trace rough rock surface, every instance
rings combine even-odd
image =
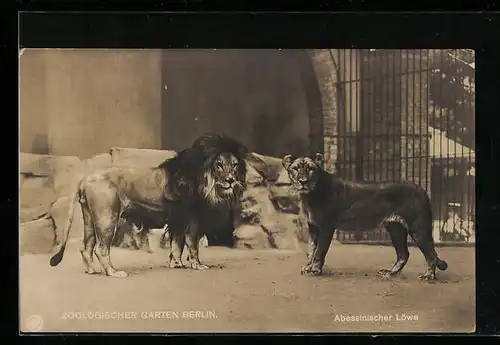
[[[247,168],[246,181],[247,185],[252,186],[259,186],[264,184],[265,183],[265,179],[264,178],[252,165],[248,164],[247,163]]]
[[[255,159],[251,159],[251,163],[260,174],[268,181],[274,181],[280,176],[280,172],[283,170],[282,159],[274,157],[267,156],[255,153],[251,153]]]
[[[78,157],[68,156],[62,156],[40,155],[20,153],[20,210],[21,222],[31,221],[39,218],[47,214],[52,203],[56,200],[58,195],[63,195],[69,193],[69,185],[77,171],[81,171],[82,167],[82,162]]]
[[[273,248],[270,241],[268,236],[259,225],[254,225],[244,224],[239,227],[234,231],[233,235],[235,238],[235,247],[238,248],[258,249],[269,248]]]
[[[278,210],[273,203],[271,193],[267,187],[251,187],[246,190],[242,198],[241,223],[236,229],[234,233],[235,241],[237,247],[259,248],[300,249],[300,245],[297,240],[296,233],[299,229],[296,220],[298,217],[292,214],[286,214]]]
[[[20,209],[20,223],[22,223],[40,219],[45,217],[48,215],[48,211],[47,206],[42,204],[42,205],[35,206],[35,205],[28,208],[24,207]]]
[[[299,249],[301,248],[297,238],[297,233],[300,229],[297,228],[298,224],[295,220],[298,218],[294,215],[276,212],[274,216],[263,220],[261,224],[262,229],[267,233],[272,242],[273,247],[279,249]]]
[[[158,165],[167,159],[174,157],[177,153],[175,151],[165,150],[143,149],[125,148],[115,147],[110,150],[111,161],[114,166],[144,166],[153,167]]]
[[[20,185],[20,221],[23,222],[35,220],[40,218],[48,213],[51,204],[56,196],[53,190],[50,176],[25,175]]]
[[[30,174],[38,176],[51,176],[58,171],[78,167],[82,162],[78,157],[72,156],[63,156],[41,155],[25,153],[20,153],[20,174]]]
[[[113,166],[111,155],[108,153],[103,153],[84,160],[86,171],[90,171],[99,169],[103,169],[108,168]]]
[[[271,200],[276,208],[283,212],[287,213],[298,214],[299,212],[299,202],[298,195],[290,191],[290,185],[276,185],[274,184],[269,186],[269,190],[271,195]]]
[[[24,222],[20,224],[20,254],[47,254],[52,252],[55,238],[54,237],[54,227],[52,219],[46,217],[34,221]]]

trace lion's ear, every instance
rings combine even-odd
[[[316,153],[313,159],[315,163],[316,164],[320,167],[323,167],[324,162],[324,158],[323,154],[319,153]]]
[[[282,160],[282,163],[285,169],[288,169],[292,163],[293,160],[292,155],[285,155]]]

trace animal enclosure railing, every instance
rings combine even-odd
[[[433,215],[433,234],[436,242],[475,242],[475,76],[474,51],[464,49],[456,50],[370,50],[332,50],[337,65],[338,117],[338,142],[339,154],[336,168],[341,177],[356,181],[393,182],[403,180],[413,181],[426,189],[431,200]],[[365,241],[372,243],[390,242],[390,237],[384,228],[369,232],[351,232],[339,230],[335,238],[346,243],[358,243]]]

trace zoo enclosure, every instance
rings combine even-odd
[[[337,68],[338,120],[338,156],[336,168],[341,177],[355,181],[393,182],[403,180],[413,181],[426,189],[431,200],[433,215],[433,234],[436,242],[475,242],[475,76],[474,51],[465,49],[455,50],[367,50],[332,51]],[[372,232],[357,232],[338,231],[336,237],[343,243],[381,243],[390,242],[390,237],[384,228]]]

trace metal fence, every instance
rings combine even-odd
[[[339,120],[338,124],[339,150],[337,169],[340,175],[344,178],[356,181],[390,181],[409,180],[419,184],[426,189],[431,199],[434,221],[434,238],[436,242],[475,242],[475,78],[474,50],[380,50],[371,49],[367,50],[335,50],[338,68]],[[346,243],[379,243],[390,242],[390,238],[385,229],[379,229],[370,233],[338,231],[337,239]]]

